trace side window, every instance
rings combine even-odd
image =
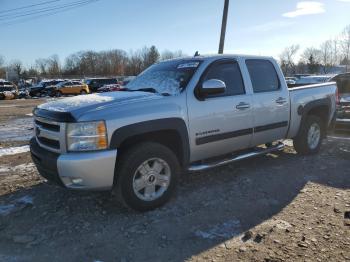
[[[245,90],[243,81],[240,69],[238,63],[234,61],[231,62],[222,62],[212,65],[207,72],[203,80],[203,82],[207,80],[213,79],[217,79],[223,81],[226,85],[226,89],[225,93],[217,95],[211,95],[207,98],[214,97],[220,97],[225,96],[240,95],[245,94]]]
[[[267,60],[263,60],[249,59],[251,60],[246,60],[246,64],[248,69],[252,84],[254,93],[268,92],[272,91],[276,91],[280,89],[280,83],[279,78],[273,64]]]

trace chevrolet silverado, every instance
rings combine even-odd
[[[72,97],[43,104],[34,109],[35,123],[35,135],[31,140],[31,154],[39,172],[45,178],[69,189],[100,190],[114,190],[128,207],[141,211],[152,210],[168,201],[175,189],[179,174],[204,170],[247,158],[283,149],[282,139],[293,139],[295,150],[301,154],[314,154],[318,152],[328,128],[335,116],[336,102],[336,84],[332,82],[288,89],[283,74],[275,60],[271,57],[227,55],[197,56],[160,62],[150,67],[129,83],[123,91]]]

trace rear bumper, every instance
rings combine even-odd
[[[350,118],[348,119],[337,118],[335,124],[335,130],[342,131],[350,131]]]
[[[78,153],[56,154],[39,147],[34,137],[30,143],[32,158],[41,176],[57,184],[71,189],[92,190],[110,190],[113,186],[115,166],[117,154],[117,150],[110,150],[95,152]]]

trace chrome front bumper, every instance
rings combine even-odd
[[[65,187],[74,189],[107,190],[113,187],[114,174],[117,155],[117,150],[108,150],[104,151],[83,153],[71,153],[60,155],[57,160],[57,166],[58,174]]]
[[[51,152],[44,148],[40,147],[35,138],[33,138],[30,143],[32,158],[40,174],[48,180],[60,185],[71,189],[92,190],[108,190],[113,187],[115,167],[117,155],[117,150],[109,150],[93,152],[88,152],[59,154]]]

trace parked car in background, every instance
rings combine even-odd
[[[124,89],[124,87],[119,84],[111,84],[109,85],[105,85],[98,89],[97,92],[102,93],[102,92],[106,92],[119,91]]]
[[[64,82],[57,83],[59,84],[53,86],[49,86],[46,88],[46,92],[51,96],[74,95],[78,95],[81,94],[81,95],[90,93],[89,86],[78,81],[64,81]]]
[[[293,76],[296,80],[304,77],[312,76],[312,74],[294,74]]]
[[[295,84],[297,79],[298,78],[292,77],[285,77],[285,78],[287,85]]]
[[[118,80],[115,78],[90,78],[88,79],[84,79],[83,83],[84,82],[87,86],[88,85],[90,91],[93,92],[97,92],[98,89],[105,85],[116,84],[118,84]]]
[[[288,87],[292,88],[306,85],[318,84],[327,82],[331,77],[332,76],[324,75],[311,75],[313,76],[308,76],[302,77],[296,80],[294,84],[292,83],[288,84]]]
[[[339,131],[350,131],[350,73],[346,73],[342,74],[339,74],[333,77],[328,81],[332,82],[336,82],[337,83],[339,98],[339,104],[337,110],[337,118],[335,126],[335,129]]]
[[[21,88],[19,88],[18,91],[18,98],[26,98],[30,97],[29,92],[29,88],[23,87]]]
[[[63,82],[64,80],[59,79],[57,80],[43,80],[41,81],[36,85],[30,88],[29,91],[30,96],[35,97],[35,96],[39,96],[43,95],[46,91],[45,88],[48,86],[56,85],[59,83]]]
[[[8,81],[2,80],[0,80],[0,99],[14,99],[18,97],[18,90],[17,86],[13,83]]]

